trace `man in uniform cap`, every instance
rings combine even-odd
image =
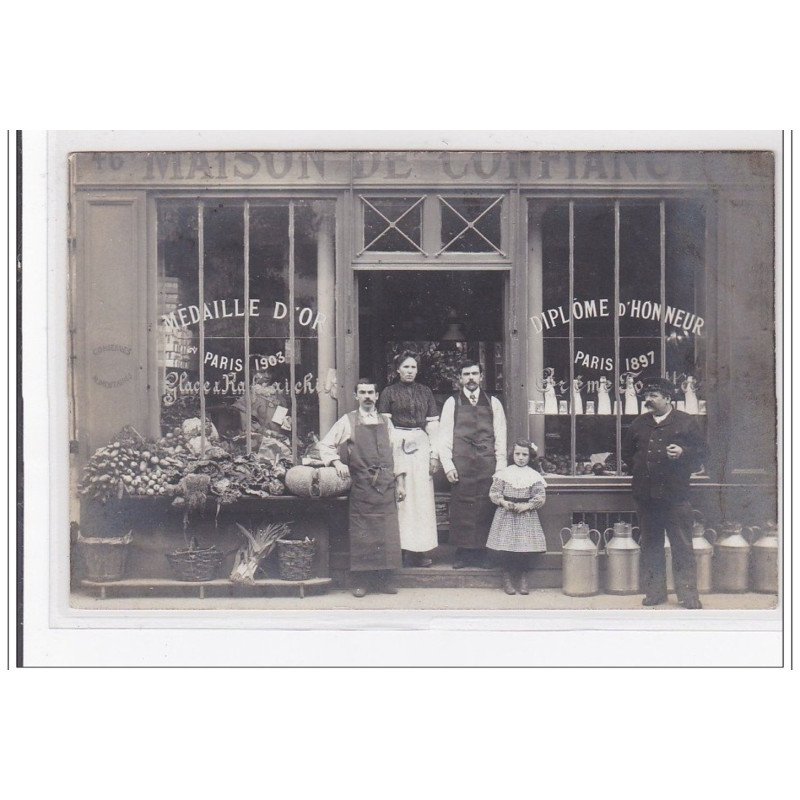
[[[694,417],[672,407],[671,399],[676,389],[666,379],[649,379],[644,387],[644,406],[648,410],[634,420],[624,439],[621,455],[632,473],[632,493],[637,507],[641,537],[643,605],[651,607],[667,601],[665,542],[665,532],[671,545],[676,592],[680,603],[686,608],[697,609],[702,608],[697,591],[695,562],[692,541],[692,509],[689,501],[690,475],[702,467],[706,453],[705,442]]]

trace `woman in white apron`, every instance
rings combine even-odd
[[[430,567],[433,561],[425,554],[438,546],[433,481],[432,476],[440,465],[432,443],[439,420],[439,413],[431,388],[415,382],[418,371],[418,355],[410,351],[405,351],[395,358],[394,365],[399,379],[381,392],[378,403],[378,411],[390,417],[397,432],[403,439],[402,448],[408,460],[406,476],[406,498],[398,507],[400,535],[404,566]]]

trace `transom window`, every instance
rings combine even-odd
[[[501,208],[503,197],[488,198],[472,197],[446,197],[438,196],[442,209],[442,238],[445,242],[437,254],[447,252],[470,253],[495,253],[506,256],[500,246],[501,240]]]
[[[395,253],[400,261],[437,263],[452,262],[462,259],[469,261],[491,261],[506,260],[511,249],[509,240],[506,195],[465,193],[456,195],[431,194],[392,196],[358,195],[357,205],[355,258],[367,262],[380,261],[382,254]]]
[[[364,216],[364,238],[365,244],[359,255],[365,251],[398,252],[418,252],[426,255],[421,246],[422,206],[425,197],[389,199],[381,198],[368,198],[361,196]]]

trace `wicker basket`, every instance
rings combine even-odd
[[[167,558],[178,580],[185,581],[209,581],[214,579],[218,570],[224,559],[223,553],[214,546],[204,549],[177,550],[167,554]]]
[[[277,540],[279,575],[282,580],[293,581],[301,581],[310,579],[313,575],[313,565],[315,550],[315,540]]]
[[[121,580],[124,576],[131,535],[130,533],[123,537],[108,538],[82,537],[79,533],[78,542],[84,568],[84,577],[89,580],[105,582]]]

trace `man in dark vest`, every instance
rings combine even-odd
[[[323,463],[334,466],[340,478],[350,476],[352,483],[349,496],[349,529],[352,594],[356,597],[364,597],[370,588],[389,594],[397,594],[392,571],[402,567],[400,536],[396,503],[405,499],[405,470],[403,466],[402,440],[395,431],[391,420],[378,413],[376,407],[378,395],[376,383],[368,378],[359,378],[355,388],[358,409],[340,418],[320,442],[320,451]]]
[[[692,540],[693,512],[689,501],[690,475],[702,467],[706,453],[706,445],[698,424],[693,416],[672,408],[671,400],[675,390],[670,382],[663,379],[652,379],[644,386],[644,404],[648,411],[634,420],[624,439],[622,455],[632,475],[632,492],[637,508],[641,537],[641,582],[645,595],[643,606],[654,606],[667,601],[665,545],[665,532],[670,542],[676,590],[679,602],[686,608],[701,609],[696,582],[696,568]]]
[[[468,566],[488,566],[485,547],[495,508],[489,497],[493,473],[507,466],[506,440],[507,434],[505,414],[499,400],[480,389],[483,376],[481,365],[474,361],[465,361],[461,366],[459,378],[460,390],[445,401],[440,419],[438,438],[439,457],[448,480],[451,484],[449,543],[456,546],[453,568],[458,569]]]

